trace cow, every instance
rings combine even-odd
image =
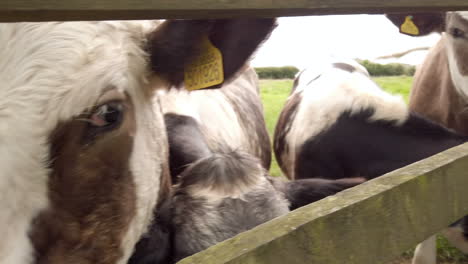
[[[203,122],[194,118],[196,112],[188,111],[192,116],[183,115],[170,112],[165,114],[166,128],[168,132],[170,148],[170,163],[174,161],[176,165],[171,165],[171,171],[180,172],[174,179],[172,196],[164,201],[149,232],[138,243],[129,264],[160,263],[174,263],[218,243],[297,208],[363,182],[362,178],[332,180],[318,179],[308,179],[296,181],[286,181],[269,176],[260,159],[254,154],[246,152],[249,146],[243,147],[237,142],[228,143],[231,137],[215,139],[207,130],[203,130]],[[213,118],[205,121],[220,131],[235,131],[235,126],[215,126]],[[225,103],[217,105],[220,108],[230,107]],[[218,94],[218,90],[207,91],[207,93]],[[216,97],[195,97],[203,100]],[[225,86],[220,90],[233,88],[235,86]],[[242,112],[247,116],[254,111]],[[239,147],[232,148],[233,143]],[[226,120],[233,123],[237,120]],[[219,108],[219,113],[223,113]]]
[[[366,70],[356,63],[348,61],[335,61],[323,66],[322,71],[304,70],[296,77],[295,86],[282,111],[275,131],[274,142],[274,149],[279,165],[290,179],[321,178],[332,179],[358,176],[371,179],[468,141],[468,137],[457,133],[408,109],[405,103],[400,97],[391,95],[383,91],[370,79]],[[460,220],[445,232],[449,239],[458,241],[460,246],[467,242],[466,220]],[[427,253],[419,254],[427,257]],[[434,237],[430,243],[435,243]]]
[[[262,104],[259,92],[258,76],[253,68],[246,65],[239,72],[239,76],[224,84],[224,88],[193,91],[188,91],[184,89],[177,89],[163,90],[159,92],[162,110],[166,117],[169,133],[176,136],[169,138],[171,175],[175,177],[181,173],[185,165],[189,164],[187,158],[193,161],[189,151],[181,151],[182,148],[193,148],[200,152],[203,147],[191,145],[192,143],[207,144],[209,149],[214,150],[219,144],[232,149],[238,149],[248,153],[259,159],[263,167],[268,171],[271,161],[271,144],[264,117]],[[198,129],[202,135],[194,137],[189,133],[176,133],[172,127],[178,127]],[[197,123],[193,124],[182,125],[187,121],[185,117],[191,117],[190,121]]]
[[[45,263],[94,263],[103,264],[126,263],[139,239],[146,233],[163,200],[170,194],[171,182],[168,160],[168,144],[161,104],[156,91],[174,86],[181,87],[185,72],[190,65],[198,64],[197,60],[203,52],[202,43],[210,43],[221,53],[224,81],[229,82],[275,26],[275,19],[226,19],[220,20],[114,21],[86,22],[10,23],[0,24],[0,120],[1,156],[3,161],[0,167],[0,196],[2,204],[0,223],[2,238],[0,245],[0,262],[8,264]]]
[[[430,13],[415,14],[411,16],[413,22],[419,29],[419,36],[427,35],[432,32],[438,32],[443,34],[435,46],[431,48],[423,64],[417,67],[411,92],[409,106],[411,110],[454,130],[464,135],[468,135],[468,113],[465,111],[468,95],[468,11],[466,12]],[[394,14],[386,16],[396,25],[400,26],[409,14]]]
[[[409,109],[440,124],[452,129],[461,134],[468,135],[468,113],[465,108],[468,100],[468,11],[459,11],[457,12],[423,13],[413,14],[388,14],[387,16],[396,26],[401,27],[409,17],[419,32],[406,33],[403,29],[402,33],[415,36],[423,36],[433,32],[443,33],[441,37],[435,46],[431,49],[422,65],[418,66],[414,78],[410,96]],[[435,263],[435,236],[426,241],[426,245],[419,246],[416,252],[414,263]],[[465,240],[460,236],[461,232],[454,230],[444,230],[452,244],[465,253],[468,253],[468,236],[465,232]],[[465,226],[464,230],[468,230],[468,216],[461,220],[461,224]]]

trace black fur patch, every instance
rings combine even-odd
[[[171,226],[172,219],[171,200],[168,196],[167,200],[157,207],[154,213],[154,219],[147,233],[139,240],[131,257],[127,263],[130,264],[165,264],[174,263],[173,259],[173,240]]]
[[[296,169],[295,174],[297,179],[312,178],[321,178],[334,179],[354,177],[363,177],[371,179],[430,156],[467,141],[467,137],[461,136],[448,129],[415,114],[411,114],[406,122],[400,126],[391,121],[382,120],[376,121],[368,120],[375,110],[368,109],[352,115],[348,112],[343,113],[332,127],[316,136],[306,141],[301,148],[296,160]]]
[[[177,176],[190,164],[202,158],[209,156],[211,152],[196,120],[190,116],[180,115],[172,113],[168,113],[164,115],[169,143],[169,156],[170,170],[173,184],[178,182]]]
[[[466,240],[467,240],[466,242],[468,243],[468,216],[466,216],[462,219],[461,226],[463,230],[463,234]]]
[[[268,18],[246,18],[242,19],[234,19],[218,20],[214,26],[210,38],[215,46],[218,47],[223,55],[225,80],[231,78],[245,63],[260,45],[265,40],[268,38],[272,31],[276,26],[276,20]]]
[[[281,168],[285,171],[281,162],[281,156],[283,153],[288,151],[288,146],[286,141],[286,137],[290,131],[293,122],[297,113],[299,105],[302,99],[302,93],[294,93],[289,99],[286,103],[280,115],[277,123],[275,128],[274,137],[274,152],[277,159]]]
[[[364,178],[346,178],[344,179],[333,180],[323,179],[307,179],[297,180],[285,182],[285,186],[283,190],[286,198],[290,203],[290,211],[317,201],[327,197],[328,196],[333,195],[341,191],[355,186],[365,181]]]
[[[345,63],[333,63],[333,67],[346,71],[351,73],[357,70],[356,69],[353,65],[352,65]]]
[[[154,32],[150,34],[147,45],[147,51],[150,55],[150,61],[151,69],[155,72],[162,75],[170,82],[178,86],[183,80],[185,65],[194,58],[198,51],[202,38],[208,34],[214,23],[212,20],[168,20],[158,27]]]

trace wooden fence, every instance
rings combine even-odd
[[[208,264],[303,264],[307,263],[320,264],[371,264],[386,263],[410,248],[468,213],[468,143],[467,143],[368,182],[294,211],[183,260],[179,264],[197,263]]]
[[[177,18],[213,18],[247,16],[287,16],[329,14],[378,13],[402,11],[407,12],[435,10],[457,10],[468,9],[468,1],[463,0],[343,0],[0,0],[0,21],[39,21],[62,20],[93,20],[126,19]]]
[[[426,238],[468,213],[468,196],[466,190],[468,183],[468,143],[388,174],[384,176],[292,212],[181,261],[181,264],[193,263],[292,264],[312,263],[317,264],[367,264],[385,263]],[[247,16],[292,16],[299,15],[404,12],[444,10],[468,10],[468,0],[394,0],[390,1],[372,0],[178,0],[34,0],[1,0],[0,5],[0,22],[34,21],[181,18],[217,18]]]

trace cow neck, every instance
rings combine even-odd
[[[447,52],[445,51],[446,43],[444,35],[439,42],[430,51],[425,61],[416,72],[414,79],[413,86],[411,90],[409,106],[410,110],[415,112],[429,119],[455,130],[460,133],[468,135],[468,111],[464,111],[468,99],[458,93],[451,79],[448,63]]]

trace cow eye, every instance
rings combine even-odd
[[[120,102],[108,102],[110,103],[103,104],[97,107],[89,117],[89,122],[92,127],[104,129],[112,129],[118,127],[123,120],[124,108],[123,104]]]
[[[458,28],[451,28],[449,32],[454,38],[464,38],[465,36],[465,32],[462,30]]]

